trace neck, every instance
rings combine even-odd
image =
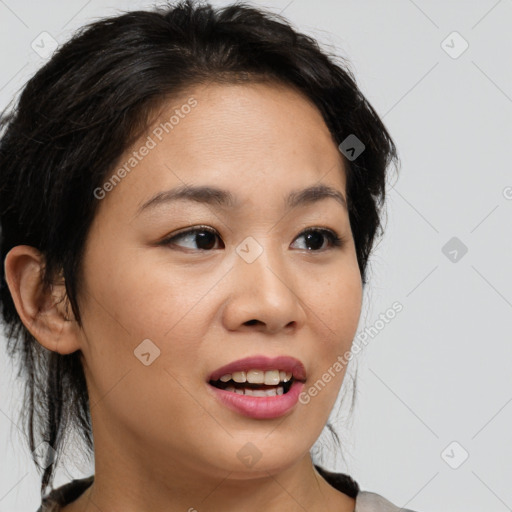
[[[293,467],[271,474],[265,472],[254,477],[240,478],[240,473],[215,474],[193,474],[180,467],[165,477],[159,472],[149,472],[145,478],[140,471],[128,472],[126,466],[116,466],[114,472],[97,464],[94,482],[77,500],[62,509],[62,512],[96,512],[100,510],[108,510],[112,512],[166,512],[177,511],[200,512],[204,510],[211,512],[233,512],[241,510],[245,512],[278,512],[354,512],[355,500],[337,490],[326,482],[315,469],[309,453]]]

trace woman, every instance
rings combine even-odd
[[[323,430],[341,387],[360,314],[367,262],[379,228],[387,166],[397,159],[396,148],[380,119],[359,90],[351,73],[320,50],[314,40],[293,30],[284,19],[240,3],[220,10],[185,2],[159,11],[133,12],[93,23],[64,45],[26,85],[16,110],[4,119],[0,153],[1,255],[5,265],[1,291],[2,310],[11,355],[19,354],[27,384],[27,428],[31,451],[42,452],[41,512],[199,510],[291,510],[359,512],[400,510],[382,496],[361,489],[350,476],[330,472],[313,462],[309,451]],[[65,436],[74,427],[94,454],[95,474],[50,491]]]

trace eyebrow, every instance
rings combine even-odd
[[[142,204],[138,210],[137,215],[147,210],[152,209],[167,203],[180,200],[185,200],[208,204],[214,206],[226,207],[236,209],[240,207],[240,203],[230,191],[211,186],[201,186],[183,185],[172,189],[158,193]],[[331,186],[321,184],[311,186],[301,190],[292,191],[285,199],[285,206],[287,210],[293,209],[301,206],[305,206],[329,198],[333,198],[347,210],[347,203],[342,193]]]

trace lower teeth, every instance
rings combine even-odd
[[[224,389],[227,391],[234,392],[241,395],[260,397],[275,396],[284,394],[283,386],[278,386],[275,388],[271,388],[266,390],[262,390],[246,388],[240,389],[233,386],[229,386]]]

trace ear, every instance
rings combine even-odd
[[[5,258],[5,278],[19,316],[25,326],[39,343],[49,350],[64,354],[69,354],[80,349],[80,328],[73,315],[65,289],[64,281],[54,284],[48,289],[43,288],[42,278],[45,262],[41,253],[33,247],[25,245],[20,245],[11,249]]]

